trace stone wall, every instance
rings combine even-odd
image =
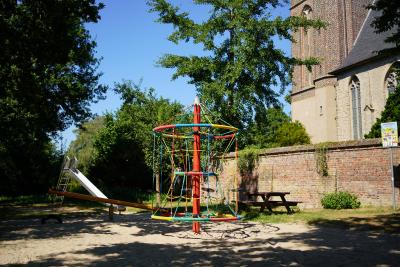
[[[329,86],[313,88],[310,92],[310,97],[305,97],[303,93],[292,95],[292,120],[294,121],[298,120],[303,124],[311,138],[311,143],[317,143],[329,140],[337,140],[336,111],[335,92],[335,88],[333,85]]]
[[[319,149],[312,145],[270,149],[260,152],[258,163],[252,173],[239,175],[238,182],[240,188],[250,191],[279,191],[290,192],[288,200],[302,201],[301,208],[321,208],[320,199],[324,194],[337,191],[347,191],[357,195],[363,206],[390,206],[392,202],[392,193],[390,163],[390,150],[381,147],[379,138],[367,140],[326,144],[326,155],[328,170],[328,175],[324,176],[318,173],[316,159],[317,155],[323,154],[324,149]],[[234,180],[236,169],[235,158],[231,156],[226,159],[221,177],[223,184],[229,188],[234,187]],[[397,205],[399,207],[400,148],[393,148],[395,172]],[[245,195],[241,195],[242,200]]]
[[[393,63],[400,60],[399,54],[394,56],[385,58],[372,62],[369,64],[353,68],[343,73],[338,76],[338,82],[336,87],[337,117],[337,140],[342,141],[354,139],[352,124],[352,109],[350,83],[352,78],[355,77],[360,81],[361,105],[362,134],[368,134],[376,119],[380,117],[385,105],[388,94],[385,82],[389,70]]]

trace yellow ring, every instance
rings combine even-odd
[[[173,218],[172,217],[168,217],[162,216],[152,215],[151,217],[152,219],[163,220],[168,221],[172,221]]]
[[[238,131],[238,128],[231,126],[225,125],[215,124],[211,124],[211,125],[213,128],[226,129],[234,131]]]

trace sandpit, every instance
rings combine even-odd
[[[2,220],[0,226],[0,265],[19,264],[38,266],[182,266],[186,265],[197,266],[357,266],[395,266],[399,264],[400,256],[400,240],[398,235],[374,231],[354,231],[337,227],[321,227],[304,224],[263,224],[251,222],[219,223],[203,223],[201,235],[194,235],[191,231],[191,224],[149,220],[150,213],[133,214],[117,216],[110,223],[106,214],[66,218],[61,225],[52,220],[42,225],[38,219]]]

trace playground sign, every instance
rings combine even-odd
[[[388,122],[386,123],[381,123],[381,129],[382,143],[383,147],[389,147],[398,146],[398,133],[397,122]]]
[[[392,201],[393,209],[396,209],[396,203],[395,184],[394,179],[393,158],[393,151],[392,147],[394,147],[398,146],[398,133],[397,122],[388,122],[386,123],[381,123],[381,129],[382,143],[383,147],[388,147],[390,150],[390,168],[391,172],[392,194]]]

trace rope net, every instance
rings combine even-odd
[[[237,162],[237,141],[238,129],[212,114],[203,104],[196,104],[187,108],[185,113],[179,115],[169,124],[162,125],[153,129],[154,142],[153,159],[153,184],[157,196],[153,205],[157,207],[152,215],[152,219],[186,222],[217,221],[228,221],[241,219],[237,211],[238,190],[237,181],[237,171],[233,174],[235,183],[221,183],[220,176],[222,169],[222,163],[229,152],[234,153]],[[191,107],[194,111],[190,112]]]

